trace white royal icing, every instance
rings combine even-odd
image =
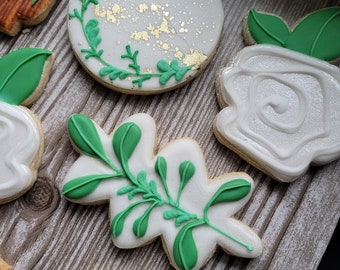
[[[143,1],[123,0],[111,1],[99,0],[99,5],[89,4],[84,14],[84,25],[92,19],[98,20],[99,36],[101,40],[96,51],[103,50],[102,57],[107,62],[121,69],[133,71],[128,65],[132,62],[121,55],[126,54],[126,45],[130,45],[132,52],[139,51],[137,58],[141,73],[159,73],[157,66],[158,60],[164,60],[169,63],[173,60],[177,60],[180,66],[193,66],[192,70],[188,71],[181,80],[176,81],[174,76],[164,85],[160,85],[157,77],[144,81],[142,88],[132,82],[135,78],[130,76],[123,80],[119,79],[110,80],[107,76],[99,76],[99,71],[103,68],[103,64],[94,57],[86,59],[87,53],[81,52],[81,50],[90,48],[79,20],[71,16],[68,25],[71,44],[77,57],[90,73],[95,78],[109,87],[119,91],[141,94],[147,92],[152,93],[165,91],[181,85],[206,66],[216,49],[223,25],[224,15],[221,0],[174,0],[170,1],[162,0],[147,0]],[[81,12],[81,0],[70,0],[68,13],[73,14],[75,9]]]
[[[14,196],[26,190],[32,183],[33,172],[30,167],[40,148],[40,134],[38,126],[31,116],[23,107],[11,105],[0,101],[0,173],[0,200],[5,200]]]
[[[238,201],[214,205],[209,211],[210,222],[253,247],[252,251],[248,251],[245,247],[205,226],[196,228],[193,233],[199,256],[195,269],[199,269],[212,255],[217,244],[226,251],[237,256],[252,258],[259,256],[263,249],[261,240],[249,227],[232,217],[250,198],[253,188],[253,181],[249,175],[241,173],[226,174],[214,180],[209,180],[205,163],[201,150],[197,143],[190,139],[179,139],[170,143],[155,156],[153,152],[156,137],[155,133],[156,129],[154,121],[150,116],[143,114],[135,114],[123,122],[132,122],[138,125],[142,131],[142,137],[134,152],[129,160],[129,165],[133,174],[137,175],[140,171],[145,170],[148,180],[156,180],[157,190],[163,198],[167,198],[165,192],[161,187],[162,183],[159,176],[155,171],[155,164],[158,156],[163,156],[167,162],[167,182],[171,196],[175,199],[179,188],[179,174],[178,169],[181,162],[189,160],[195,165],[196,170],[193,177],[184,188],[180,202],[181,207],[193,213],[201,214],[205,205],[222,184],[232,180],[242,178],[251,183],[251,192],[245,197]],[[139,239],[134,235],[132,228],[134,221],[142,215],[150,204],[146,204],[135,208],[126,219],[124,228],[121,235],[113,239],[115,245],[121,248],[133,248],[143,246],[160,235],[172,265],[177,268],[173,255],[174,240],[180,228],[174,225],[174,219],[164,220],[163,214],[167,206],[154,209],[149,219],[147,234]],[[110,200],[110,215],[111,221],[117,214],[125,209],[132,203],[141,200],[142,196],[138,195],[130,201],[127,195],[117,195],[117,191],[131,183],[124,179],[103,180],[100,185],[90,194],[83,198],[71,201],[83,204],[88,204]],[[65,177],[64,184],[76,178],[87,175],[104,174],[111,174],[113,170],[99,160],[82,154],[72,166]],[[112,134],[108,137],[100,127],[96,126],[104,147],[106,154],[114,164],[119,164],[117,158],[112,149]]]
[[[335,66],[323,61],[286,49],[269,45],[254,45],[243,49],[228,68],[223,70],[219,83],[221,104],[230,105],[224,109],[217,115],[215,126],[217,133],[222,136],[244,156],[251,159],[252,163],[256,164],[277,179],[284,182],[291,182],[303,174],[310,164],[323,164],[340,157],[340,70]]]

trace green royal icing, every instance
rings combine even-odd
[[[47,50],[35,48],[23,48],[8,54],[0,58],[0,101],[6,102],[13,105],[18,105],[24,102],[36,89],[40,82],[46,60],[53,53]]]
[[[164,207],[163,216],[164,220],[174,220],[175,226],[180,228],[174,242],[173,251],[175,262],[180,269],[191,269],[197,264],[198,253],[192,231],[201,226],[205,226],[213,230],[243,246],[250,251],[254,248],[216,226],[209,220],[209,209],[216,204],[241,200],[252,190],[249,182],[243,179],[236,179],[222,185],[215,193],[205,206],[200,218],[198,213],[191,213],[181,207],[181,195],[187,184],[195,174],[195,165],[190,161],[183,161],[178,167],[180,185],[177,194],[177,198],[173,198],[169,192],[167,174],[167,160],[159,155],[155,163],[155,171],[160,178],[162,186],[158,186],[155,180],[148,180],[146,172],[142,170],[136,175],[131,172],[129,165],[129,160],[137,146],[142,136],[141,128],[133,122],[123,123],[114,133],[112,141],[113,150],[120,164],[115,166],[106,155],[95,127],[91,120],[85,116],[79,114],[71,116],[68,124],[70,137],[73,143],[82,154],[102,160],[113,170],[112,174],[88,175],[71,180],[64,185],[62,194],[70,199],[78,199],[86,196],[95,190],[103,180],[108,181],[117,178],[125,178],[130,183],[117,191],[116,196],[128,196],[129,200],[136,199],[137,194],[141,200],[131,202],[126,209],[116,214],[111,222],[111,232],[114,237],[118,237],[123,231],[126,218],[140,205],[147,204],[148,206],[144,213],[134,221],[132,230],[136,237],[141,238],[146,234],[150,215],[155,208]],[[158,190],[163,188],[167,198],[162,197]]]
[[[138,63],[138,58],[139,50],[132,51],[130,45],[125,46],[126,52],[120,56],[121,58],[129,60],[131,63],[127,66],[131,69],[123,69],[115,66],[106,61],[102,56],[103,52],[103,49],[97,49],[102,40],[100,33],[99,23],[97,19],[91,19],[86,22],[84,16],[89,4],[99,5],[99,0],[80,0],[82,4],[81,10],[75,9],[72,14],[68,14],[70,19],[78,19],[82,27],[82,29],[88,43],[87,47],[81,50],[82,53],[86,54],[85,59],[96,58],[104,67],[100,69],[99,76],[104,77],[108,76],[109,80],[115,80],[117,79],[124,80],[128,78],[133,78],[131,83],[139,85],[137,86],[142,88],[143,82],[154,78],[158,78],[160,85],[166,85],[171,78],[174,77],[176,81],[181,81],[187,72],[192,69],[192,66],[179,66],[178,60],[174,59],[169,63],[164,60],[159,60],[157,64],[158,73],[142,73],[140,66]]]
[[[32,0],[31,6],[33,6],[40,0]]]
[[[305,54],[323,60],[330,61],[340,57],[340,7],[333,7],[320,10],[310,14],[300,21],[291,32],[286,23],[279,17],[274,15],[257,12],[253,9],[250,10],[248,16],[248,27],[251,37],[259,44],[272,44]]]

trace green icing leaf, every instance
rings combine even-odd
[[[182,191],[190,179],[191,179],[195,172],[195,168],[194,164],[190,161],[185,161],[181,163],[179,167],[180,181],[180,192]]]
[[[124,163],[125,164],[129,158],[130,158],[136,147],[139,142],[142,135],[141,129],[134,123],[129,122],[131,123],[125,123],[118,128],[114,134],[112,142],[113,148],[116,155],[122,164]]]
[[[290,32],[285,22],[280,18],[276,16],[269,14],[257,12],[253,9],[251,9],[248,14],[248,29],[252,38],[259,44],[270,44],[279,46],[284,47],[285,41],[289,38]]]
[[[164,186],[166,186],[167,167],[167,163],[164,157],[158,157],[156,161],[155,168],[155,170],[160,177]]]
[[[98,27],[98,20],[94,19],[92,19],[88,21],[85,27],[85,33],[88,39],[88,41],[90,45],[93,49],[97,49],[97,47],[100,43],[101,41],[101,37],[98,36],[100,30]]]
[[[248,18],[248,29],[253,39],[259,44],[270,44],[282,47],[324,60],[329,61],[340,57],[340,7],[332,7],[330,8],[322,9],[312,13],[299,22],[292,32],[290,31],[284,21],[279,17],[274,15],[257,12],[253,9],[249,11]]]
[[[31,5],[32,6],[33,6],[40,0],[32,0]]]
[[[135,188],[136,187],[132,185],[130,186],[126,186],[121,188],[117,191],[117,195],[123,195],[128,193],[134,190]]]
[[[88,156],[98,158],[98,157],[107,163],[110,163],[106,155],[98,133],[96,128],[91,119],[90,119],[84,115],[80,114],[74,114],[69,118],[68,125],[68,129],[71,140],[82,153]]]
[[[173,251],[174,258],[177,265],[180,269],[192,269],[196,265],[198,257],[198,253],[197,249],[192,233],[193,229],[201,224],[195,221],[184,225],[177,235],[174,242]]]
[[[168,210],[164,211],[163,216],[164,219],[168,220],[176,218],[175,219],[175,226],[178,227],[180,226],[185,222],[192,219],[196,219],[197,217],[196,215],[192,215],[192,214],[174,209],[170,209],[172,210]]]
[[[136,204],[131,204],[128,208],[121,212],[116,215],[112,221],[111,226],[111,232],[113,236],[114,237],[118,237],[122,232],[124,228],[124,224],[126,219],[128,215],[132,212],[133,208],[139,204],[135,203]]]
[[[93,192],[104,179],[114,178],[117,175],[107,174],[103,174],[99,175],[89,175],[76,178],[66,183],[63,187],[62,194],[66,197],[70,199],[79,199],[84,197],[88,195]]]
[[[161,85],[165,85],[170,79],[171,77],[175,76],[175,81],[180,81],[191,68],[193,67],[189,66],[180,67],[177,60],[172,60],[169,65],[165,60],[161,60],[157,62],[157,67],[160,72],[162,72],[160,76],[159,81]]]
[[[174,219],[172,218],[176,218],[181,215],[182,215],[182,212],[176,209],[170,209],[172,210],[167,210],[163,212],[163,218],[167,220]]]
[[[148,209],[145,212],[140,218],[136,219],[133,225],[133,231],[135,235],[139,238],[143,237],[146,233],[148,227],[148,223],[150,215],[154,207],[156,207],[157,203],[153,203],[155,204],[150,205]]]
[[[340,7],[334,7],[332,8],[322,9],[307,16],[296,26],[287,42],[286,47],[292,50],[296,51],[324,60],[329,61],[340,57]]]
[[[0,100],[13,105],[18,105],[24,102],[37,88],[40,82],[45,64],[47,59],[52,53],[51,51],[34,48],[23,48],[8,54],[0,58]]]
[[[226,202],[232,202],[240,200],[243,198],[250,192],[251,188],[251,184],[247,181],[243,179],[237,179],[226,183],[221,186],[217,191],[212,198],[208,203],[206,207],[206,209],[209,207],[219,203]]]

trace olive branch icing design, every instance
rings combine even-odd
[[[236,177],[218,186],[199,212],[194,212],[186,207],[186,202],[192,200],[188,197],[190,190],[199,183],[193,183],[201,176],[196,163],[190,160],[182,160],[177,167],[169,166],[169,158],[160,154],[152,161],[153,165],[145,169],[134,168],[133,157],[137,148],[142,147],[145,140],[142,125],[138,120],[145,118],[150,121],[150,117],[143,114],[135,115],[136,121],[127,121],[120,125],[110,137],[113,157],[109,157],[102,141],[102,138],[98,131],[100,128],[84,115],[78,114],[70,117],[68,124],[70,136],[73,143],[79,151],[90,163],[99,160],[109,173],[98,173],[83,175],[81,171],[66,177],[62,192],[69,200],[84,202],[88,196],[98,196],[97,200],[103,200],[103,195],[99,190],[102,184],[107,186],[104,192],[111,192],[111,206],[115,207],[121,201],[123,205],[118,209],[113,209],[111,225],[111,231],[114,241],[124,234],[133,235],[138,246],[141,238],[147,242],[151,233],[148,227],[157,220],[159,228],[168,227],[176,230],[174,237],[167,245],[167,249],[172,251],[171,261],[178,269],[190,269],[202,266],[199,259],[200,253],[197,247],[195,231],[199,229],[211,230],[232,245],[237,245],[245,257],[259,256],[257,247],[261,241],[256,237],[257,241],[240,239],[239,232],[237,236],[214,224],[210,216],[210,211],[214,206],[237,202],[241,201],[251,193],[252,185],[246,178]],[[108,191],[108,180],[112,185],[113,190]],[[242,235],[244,228],[238,224],[237,226]],[[168,178],[175,173],[179,179]],[[147,158],[139,157],[142,161]],[[214,251],[210,250],[207,256]],[[178,173],[172,172],[174,168]]]
[[[100,33],[99,23],[97,19],[91,19],[86,22],[84,16],[87,9],[90,4],[99,5],[99,0],[80,0],[82,4],[81,11],[75,8],[69,16],[70,19],[78,19],[81,25],[84,34],[90,48],[82,48],[80,52],[86,54],[85,59],[88,59],[92,57],[97,59],[104,67],[100,69],[99,74],[102,78],[107,76],[111,80],[115,80],[117,79],[124,80],[128,78],[133,78],[131,82],[141,88],[144,81],[154,78],[158,78],[160,85],[166,85],[169,80],[174,77],[176,81],[181,81],[188,71],[192,69],[192,66],[180,66],[178,60],[174,59],[169,63],[164,60],[158,60],[157,65],[158,73],[149,72],[145,73],[141,72],[141,68],[138,62],[138,58],[139,50],[132,51],[130,44],[125,46],[126,52],[121,55],[121,59],[126,59],[132,61],[127,67],[131,69],[123,69],[115,66],[106,61],[103,57],[104,50],[98,48],[102,40]]]

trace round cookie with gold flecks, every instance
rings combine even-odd
[[[115,1],[93,0],[86,1],[76,0],[71,0],[69,6],[69,18],[68,25],[70,40],[74,51],[77,58],[89,74],[99,82],[107,87],[120,92],[131,94],[154,94],[168,91],[181,86],[196,76],[204,69],[211,59],[219,42],[224,18],[221,0],[211,2],[199,0],[174,0],[169,2],[164,0],[126,1],[119,0]]]

